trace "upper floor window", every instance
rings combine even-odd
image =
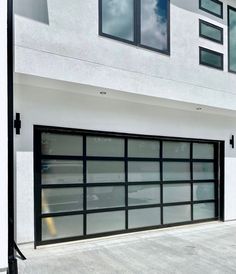
[[[200,60],[200,64],[210,67],[215,68],[221,70],[223,70],[224,65],[223,62],[223,54],[218,52],[214,51],[201,47],[199,49]]]
[[[228,41],[229,45],[228,50],[229,48],[228,59],[229,57],[228,63],[230,73],[231,72],[235,72],[236,74],[236,9],[231,7],[228,7]]]
[[[199,8],[218,17],[223,18],[223,3],[217,0],[199,0]]]
[[[199,23],[199,33],[200,37],[211,40],[218,43],[223,44],[223,28],[220,27],[210,23],[202,20],[200,18]]]
[[[170,53],[170,33],[169,29],[170,19],[170,5],[169,0],[99,0],[99,34],[111,38],[163,53],[168,54]]]

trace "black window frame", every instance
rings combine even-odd
[[[229,23],[230,19],[230,15],[229,17],[230,10],[232,10],[236,12],[236,8],[229,5],[227,7],[227,20],[228,36],[228,72],[236,74],[236,69],[235,71],[230,68],[230,23],[229,25],[230,21]]]
[[[134,12],[134,41],[130,41],[122,38],[117,37],[113,35],[107,34],[102,31],[102,1],[104,0],[98,0],[99,10],[99,17],[98,15],[99,25],[98,23],[99,28],[98,32],[100,36],[108,38],[115,40],[132,45],[142,48],[157,52],[166,55],[170,56],[171,49],[170,44],[170,0],[166,0],[168,8],[167,9],[167,36],[168,34],[167,43],[167,50],[162,50],[148,46],[142,44],[141,41],[141,0],[134,0],[134,6],[133,4]]]
[[[223,199],[222,193],[218,193],[219,183],[222,187],[224,183],[224,178],[218,168],[223,169],[223,158],[219,158],[220,146],[223,142],[219,140],[196,139],[158,136],[98,131],[94,131],[82,129],[62,128],[55,127],[34,125],[34,184],[35,228],[35,247],[43,245],[77,240],[132,232],[188,224],[217,220],[222,220],[223,216],[223,209],[221,208]],[[84,180],[82,184],[72,186],[84,189],[84,197],[83,199],[84,209],[79,211],[67,212],[63,212],[42,214],[41,207],[41,190],[44,188],[57,188],[58,185],[41,185],[41,158],[54,159],[64,158],[68,159],[72,158],[82,158],[84,162],[83,170],[84,174]],[[125,162],[125,182],[119,183],[86,183],[86,136],[117,137],[125,139],[125,154],[122,158]],[[84,149],[83,156],[67,156],[45,155],[41,154],[41,136],[42,132],[71,135],[83,135],[83,147]],[[42,240],[41,219],[49,217],[71,216],[72,215],[84,215],[83,221],[84,231],[83,236],[76,236],[64,238],[58,238],[47,240]],[[125,203],[124,207],[92,209],[87,209],[86,197],[87,191],[87,187],[100,186],[110,186],[125,186]],[[86,219],[87,214],[93,213],[108,212],[115,211],[125,210],[125,229],[116,231],[96,233],[97,234],[87,234],[86,229],[87,223]],[[128,160],[135,161],[155,161],[160,163],[160,180],[149,182],[128,182]],[[144,185],[146,184],[160,185],[160,203],[155,204],[129,205],[128,200],[128,185]],[[144,209],[147,208],[160,208],[160,216],[161,220],[159,225],[133,228],[129,228],[128,223],[128,211],[134,209]],[[160,142],[160,153],[158,158],[136,158],[128,156],[128,139],[154,140]],[[191,200],[183,202],[179,202],[163,203],[163,188],[165,184],[181,184],[183,183],[190,183],[191,187]],[[189,180],[164,180],[163,175],[163,162],[186,162],[190,164],[190,173],[191,175]],[[164,207],[175,206],[180,205],[191,205],[191,219],[188,221],[184,221],[170,224],[163,221],[163,211]],[[165,158],[163,154],[163,146],[165,141],[188,142],[190,146],[190,154],[188,158]],[[210,182],[215,183],[215,198],[212,200],[193,200],[193,184]],[[214,179],[205,180],[199,179],[194,179],[193,174],[193,164],[198,163],[214,163]],[[215,217],[203,219],[194,219],[193,214],[193,208],[195,204],[210,203],[215,203]],[[209,143],[214,145],[214,158],[210,159],[196,158],[193,157],[193,143]],[[60,188],[67,188],[73,185],[59,185]],[[100,160],[105,157],[96,157],[88,156]],[[110,161],[118,157],[109,157]]]
[[[223,45],[224,43],[224,32],[223,28],[213,24],[201,19],[199,19],[199,36],[205,39],[210,40],[212,41]],[[203,24],[218,30],[221,32],[221,40],[218,40],[203,34],[202,34],[201,30],[202,32],[202,24]]]
[[[207,48],[203,47],[199,47],[199,64],[202,65],[206,66],[207,67],[216,69],[222,71],[224,70],[224,54],[213,50],[211,50]],[[220,67],[216,67],[218,66],[211,65],[207,63],[202,61],[201,58],[201,53],[203,50],[207,52],[215,54],[221,57],[222,62],[222,66]]]
[[[209,0],[216,3],[220,5],[221,7],[221,13],[220,15],[211,11],[212,10],[209,10],[203,7],[202,7],[201,3],[202,5],[202,0],[199,0],[199,9],[204,11],[205,12],[206,12],[219,18],[223,19],[223,2],[216,0]]]

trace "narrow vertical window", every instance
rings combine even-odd
[[[169,19],[168,21],[169,15],[169,0],[141,0],[141,18],[140,43],[142,46],[165,52],[169,52]]]
[[[134,42],[134,0],[100,0],[100,25],[101,23],[100,30],[100,34],[107,36],[114,37],[125,41]]]
[[[228,61],[229,71],[232,72],[236,73],[236,9],[232,8],[233,7],[228,7],[228,41],[229,45],[228,50],[229,48],[228,57]]]

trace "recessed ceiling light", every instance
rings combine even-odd
[[[100,94],[102,95],[106,95],[108,93],[104,91],[101,91]]]

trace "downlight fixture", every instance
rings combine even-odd
[[[101,90],[100,95],[106,95],[108,93],[106,91],[102,91]]]

